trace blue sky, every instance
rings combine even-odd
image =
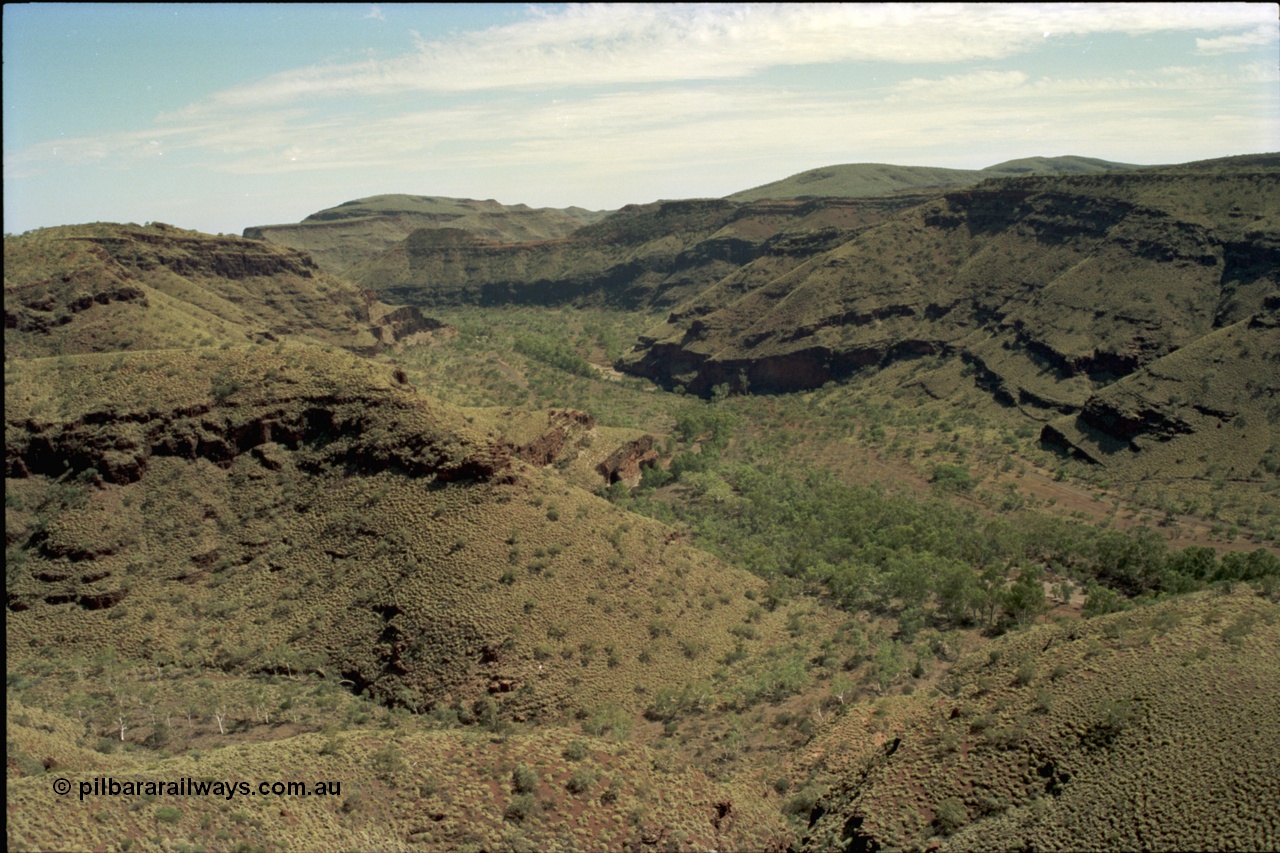
[[[822,165],[862,162],[977,168],[1023,156],[1076,154],[1134,163],[1166,163],[1280,149],[1280,49],[1276,4],[916,4],[666,5],[161,5],[36,3],[3,7],[4,231],[90,221],[162,221],[203,231],[237,233],[246,226],[293,221],[342,201],[387,192],[497,199],[507,204],[603,209],[663,198],[720,196]]]

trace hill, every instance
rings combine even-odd
[[[597,220],[606,214],[578,208],[531,208],[523,204],[503,205],[494,200],[459,199],[443,197],[390,194],[354,200],[311,214],[298,223],[247,227],[243,233],[244,237],[305,250],[327,271],[338,273],[387,251],[413,231],[424,228],[454,228],[497,243],[514,243],[550,239],[565,236],[583,225]]]
[[[375,352],[367,295],[341,279],[328,278],[297,251],[174,229],[98,224],[6,238],[6,519],[7,662],[11,691],[29,700],[10,707],[10,796],[24,803],[10,820],[9,849],[51,849],[107,837],[163,847],[150,826],[215,845],[232,838],[261,846],[294,837],[298,820],[225,815],[197,804],[144,811],[104,801],[85,822],[41,823],[50,768],[79,782],[107,772],[154,780],[176,774],[312,774],[316,755],[343,755],[328,766],[348,785],[346,795],[297,807],[315,842],[492,844],[518,831],[542,847],[582,833],[580,796],[594,791],[588,840],[616,833],[754,848],[774,847],[787,837],[784,820],[762,790],[681,765],[653,774],[662,761],[604,738],[628,731],[656,694],[712,678],[728,654],[778,646],[793,615],[790,603],[765,612],[755,603],[766,583],[691,547],[676,530],[626,512],[580,486],[636,477],[646,434],[597,428],[587,413],[464,412],[419,394],[398,368],[360,356]],[[530,762],[541,781],[459,788],[463,765],[512,778],[511,760]],[[425,721],[394,737],[361,727],[390,707]],[[496,733],[524,724],[508,752],[479,747],[464,723]],[[446,788],[424,825],[416,809],[440,771]],[[203,761],[183,742],[242,746]],[[720,820],[716,804],[730,802],[741,820]],[[654,797],[657,786],[700,796]],[[342,738],[323,732],[342,720]]]
[[[1081,156],[1019,160],[980,171],[868,164],[827,167],[726,197],[733,205],[713,200],[686,200],[629,206],[615,213],[502,205],[496,202],[424,196],[386,195],[351,201],[307,216],[300,224],[247,227],[243,236],[307,250],[325,270],[342,274],[394,299],[420,305],[513,302],[517,304],[598,301],[629,305],[670,304],[754,258],[794,251],[774,238],[798,237],[807,253],[887,214],[935,197],[945,187],[972,185],[995,174],[1072,173],[1137,168]],[[856,213],[852,204],[786,205],[787,200],[818,198],[863,198]],[[774,203],[742,206],[769,198]]]
[[[1273,158],[1263,167],[1255,163],[1094,175],[995,179],[904,212],[777,276],[766,265],[759,276],[748,266],[679,306],[618,363],[619,368],[704,395],[718,385],[773,393],[818,387],[829,381],[906,365],[911,376],[895,375],[940,399],[975,386],[994,405],[1037,423],[1102,408],[1111,384],[1143,368],[1159,373],[1159,360],[1235,323],[1242,351],[1258,353],[1234,364],[1229,396],[1261,423],[1276,423],[1270,369],[1272,296],[1280,290],[1275,240],[1280,228],[1280,173]],[[1209,362],[1188,356],[1176,359],[1185,405],[1213,411]],[[1253,471],[1265,451],[1264,442],[1236,444],[1237,471]],[[1206,423],[1184,430],[1200,438],[1180,440],[1181,452],[1197,458],[1208,453]],[[1125,426],[1136,433],[1158,426]]]
[[[1255,156],[1141,172],[1000,178],[970,188],[868,199],[694,200],[631,206],[564,236],[521,244],[491,242],[458,228],[425,228],[360,267],[381,291],[324,271],[301,249],[156,225],[74,225],[5,239],[7,849],[712,849],[757,850],[1276,846],[1267,783],[1276,773],[1277,536],[1275,410],[1277,165]],[[611,371],[610,361],[660,381]]]
[[[629,206],[562,239],[518,244],[498,244],[454,228],[422,229],[374,260],[350,268],[348,277],[388,298],[419,306],[461,304],[611,305],[630,309],[672,304],[703,289],[751,260],[776,255],[804,257],[838,244],[851,233],[923,200],[907,195],[895,199],[786,201],[745,204],[715,199],[671,201]]]
[[[286,335],[367,353],[413,338],[446,331],[414,308],[391,308],[349,282],[321,272],[306,253],[234,237],[213,236],[157,223],[143,226],[100,224],[43,229],[5,240],[5,350],[8,357],[30,358],[53,355],[182,348],[276,340]]]
[[[1069,155],[1058,157],[1035,157],[1008,161],[978,170],[970,170],[868,163],[835,165],[805,171],[774,182],[734,193],[725,198],[738,201],[826,197],[875,197],[945,188],[971,186],[991,177],[1008,175],[1089,173],[1135,169],[1143,167],[1090,158]]]
[[[813,806],[801,850],[926,847],[943,850],[1004,849],[1273,849],[1280,840],[1268,785],[1279,768],[1280,736],[1271,687],[1280,676],[1274,657],[1263,650],[1280,640],[1277,605],[1251,596],[1201,594],[1141,610],[1068,625],[1045,626],[995,642],[988,650],[959,662],[932,701],[882,703],[868,716],[852,715],[821,738],[812,751],[839,779]]]
[[[1005,161],[985,168],[980,171],[991,173],[996,176],[1015,175],[1091,174],[1101,172],[1125,171],[1149,167],[1074,155],[1066,155],[1055,157],[1038,156]]]
[[[1280,441],[1273,426],[1280,420],[1275,401],[1280,394],[1280,379],[1274,365],[1280,349],[1280,299],[1271,297],[1264,311],[1202,337],[1091,395],[1077,414],[1055,420],[1044,427],[1043,440],[1131,479],[1145,476],[1191,480],[1215,477],[1263,479],[1274,473]]]

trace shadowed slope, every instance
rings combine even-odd
[[[717,384],[763,392],[800,390],[924,355],[963,360],[967,374],[996,401],[1039,421],[1079,413],[1100,389],[1210,334],[1255,315],[1277,288],[1276,234],[1280,232],[1280,172],[1255,161],[1107,175],[1001,179],[907,211],[773,277],[769,260],[748,267],[681,305],[618,364],[620,368],[705,395]],[[1256,398],[1271,349],[1263,325],[1242,326],[1241,336],[1258,339],[1255,354],[1233,365],[1233,382]],[[1184,378],[1187,405],[1208,404],[1211,376],[1193,371]],[[933,395],[946,395],[947,382],[928,383]]]

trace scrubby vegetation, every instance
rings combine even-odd
[[[1040,407],[994,404],[988,364],[926,352],[796,393],[763,394],[745,364],[697,396],[612,369],[643,330],[696,320],[629,309],[447,306],[433,318],[379,304],[289,249],[168,228],[97,224],[6,238],[7,849],[50,849],[740,849],[1275,849],[1276,723],[1280,605],[1276,441],[1249,401],[1269,394],[1262,371],[1199,388],[1201,368],[1227,358],[1265,369],[1275,350],[1250,286],[1273,272],[1239,266],[1241,319],[1097,392],[1094,412],[1125,412],[1176,387],[1217,412],[1236,411],[1217,440],[1258,454],[1248,472],[1224,456],[1174,470],[1066,459],[1045,443]],[[801,240],[805,215],[826,246],[833,206],[786,204],[769,227],[764,206],[734,220],[731,203],[638,208],[627,227],[603,219],[586,236],[653,249],[672,220],[727,229],[714,239]],[[326,796],[75,798],[51,787],[101,778],[341,782]],[[1186,432],[1138,445],[1134,458],[1159,459]],[[1150,198],[1171,210],[1188,203],[1164,182]],[[699,255],[690,289],[725,256]],[[633,293],[661,294],[667,286],[645,272]],[[776,274],[796,246],[772,242]]]

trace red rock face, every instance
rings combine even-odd
[[[547,431],[532,442],[515,448],[516,455],[532,464],[541,466],[550,465],[564,457],[571,444],[595,427],[595,419],[586,411],[565,409],[548,411]]]
[[[609,483],[622,482],[633,488],[640,482],[643,467],[656,465],[659,457],[657,452],[653,449],[653,436],[645,435],[620,447],[603,462],[597,466],[597,470]]]

